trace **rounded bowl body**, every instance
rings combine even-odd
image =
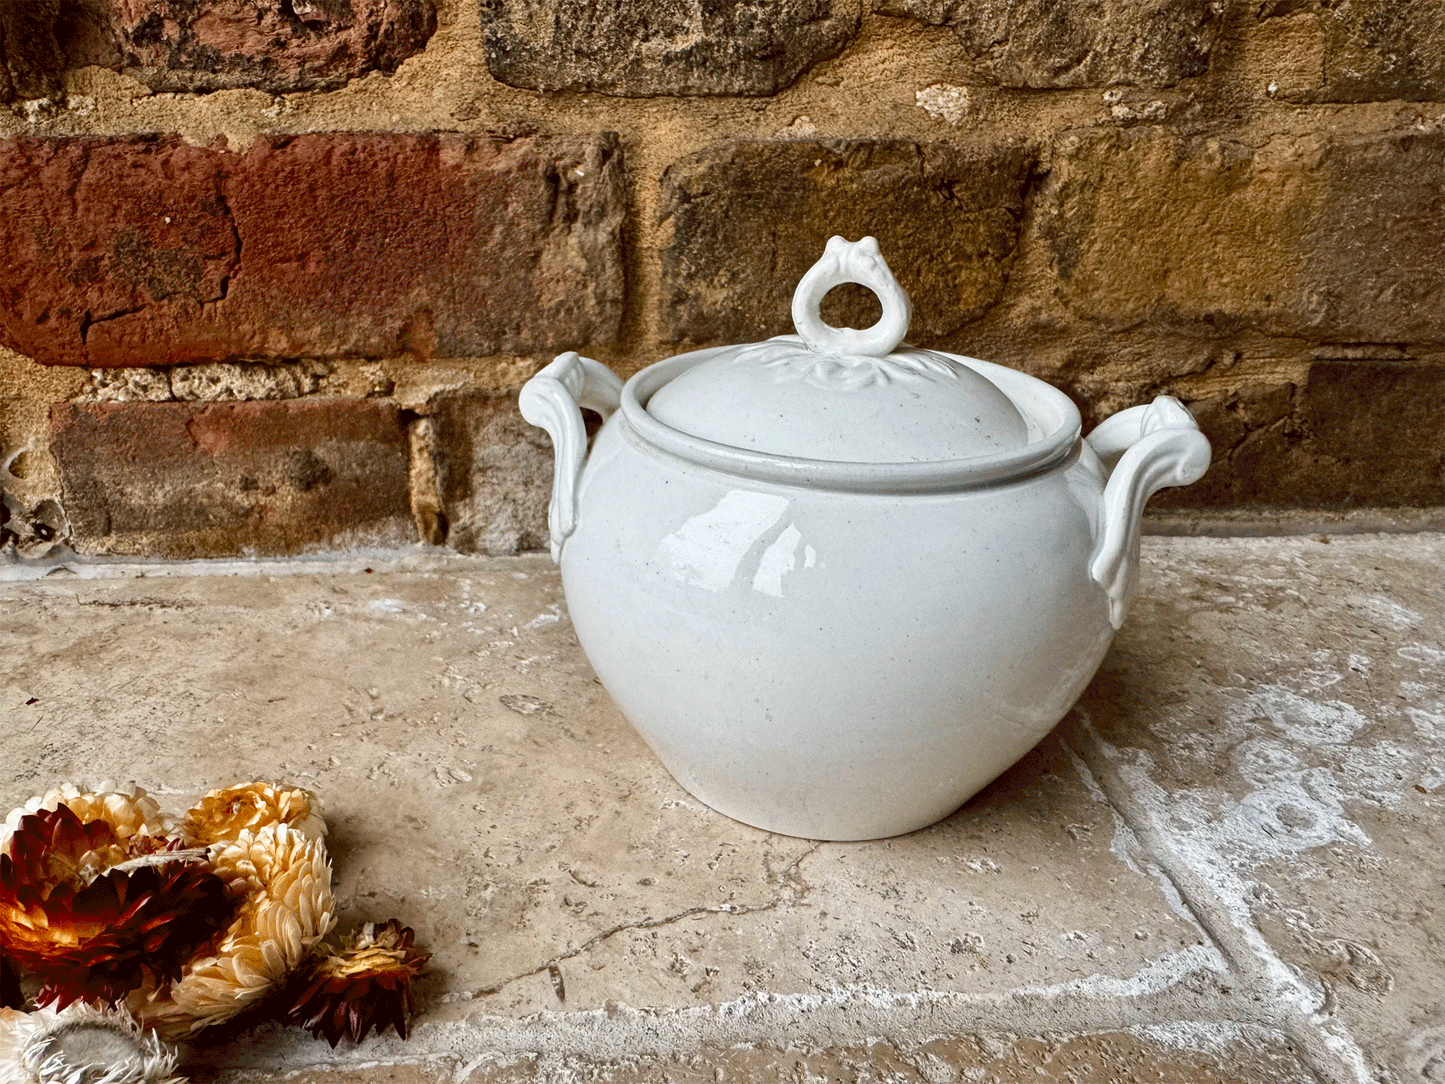
[[[1061,463],[1021,478],[968,488],[904,494],[842,491],[758,480],[692,463],[644,441],[618,413],[601,430],[579,480],[577,524],[560,557],[566,598],[582,648],[619,707],[679,782],[708,805],[740,821],[789,835],[836,840],[877,838],[911,831],[943,818],[1012,764],[1060,720],[1097,669],[1112,635],[1106,594],[1088,574],[1105,471],[1083,441]]]

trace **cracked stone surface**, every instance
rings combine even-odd
[[[1364,547],[1355,540],[1234,543],[1231,568],[1198,562],[1195,543],[1161,543],[1155,555],[1157,589],[1139,603],[1133,630],[1123,636],[1074,715],[1094,764],[1142,832],[1165,843],[1164,863],[1180,878],[1209,885],[1225,939],[1256,957],[1260,977],[1306,1014],[1319,1014],[1339,1047],[1353,1039],[1363,1072],[1385,1079],[1433,1080],[1445,1070],[1445,914],[1441,890],[1445,875],[1445,708],[1440,687],[1445,671],[1445,590],[1438,571],[1445,546],[1424,537]],[[1138,630],[1154,630],[1161,642],[1146,647],[1136,639]]]
[[[417,553],[255,563],[113,566],[0,566],[0,724],[5,734],[0,801],[7,809],[61,779],[135,778],[176,811],[208,788],[252,777],[297,781],[323,796],[344,920],[398,916],[436,953],[411,1040],[385,1037],[337,1049],[266,1025],[233,1042],[189,1050],[188,1071],[202,1079],[396,1082],[902,1080],[1418,1081],[1439,1070],[1442,1054],[1440,871],[1445,590],[1437,584],[1445,537],[1147,540],[1142,594],[1102,671],[1071,717],[1012,770],[944,823],[893,841],[824,844],[763,833],[715,814],[678,788],[617,713],[574,641],[556,572],[545,558],[447,558]]]

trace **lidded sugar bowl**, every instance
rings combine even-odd
[[[1113,415],[1082,439],[1079,411],[1064,393],[1019,370],[903,344],[912,308],[871,237],[852,244],[836,236],[798,285],[791,308],[797,335],[682,354],[646,367],[625,383],[596,361],[565,352],[527,383],[521,412],[553,438],[556,472],[549,514],[552,547],[579,642],[608,693],[681,785],[706,804],[744,823],[795,836],[843,841],[883,837],[919,829],[949,814],[1018,759],[1061,719],[1095,672],[1123,615],[1137,575],[1139,519],[1156,489],[1195,482],[1210,464],[1210,447],[1184,406],[1167,395]],[[834,328],[822,321],[818,306],[828,290],[849,281],[876,292],[883,315],[870,329]],[[588,453],[583,408],[608,418]]]

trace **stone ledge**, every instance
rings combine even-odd
[[[496,1055],[469,1059],[453,1056],[417,1063],[297,1070],[286,1079],[301,1084],[546,1084],[562,1079],[571,1084],[767,1084],[796,1080],[834,1084],[934,1084],[975,1080],[998,1084],[1035,1084],[1040,1078],[1090,1084],[1254,1084],[1265,1080],[1279,1084],[1314,1084],[1317,1080],[1283,1037],[1247,1028],[1221,1031],[1229,1037],[1190,1044],[1188,1036],[1195,1022],[1082,1035],[1054,1034],[1031,1036],[1003,1033],[934,1040],[912,1046],[879,1039],[851,1045],[799,1048],[754,1044],[702,1048],[679,1057],[634,1056],[615,1059],[584,1055]],[[249,1084],[275,1078],[271,1075],[242,1071],[202,1072],[194,1076],[199,1084]]]
[[[857,1081],[957,1079],[978,1068],[1008,1082],[1053,1065],[1088,1081],[1359,1080],[1378,1070],[1407,1078],[1445,1057],[1445,1006],[1427,980],[1438,970],[1431,875],[1445,788],[1438,674],[1445,656],[1444,535],[1339,538],[1145,539],[1142,593],[1104,666],[1073,715],[1020,764],[948,820],[911,836],[865,844],[819,844],[749,830],[698,805],[665,774],[597,686],[568,625],[557,574],[546,559],[407,558],[402,569],[318,574],[316,562],[257,566],[150,566],[146,575],[0,582],[0,648],[13,662],[0,686],[0,705],[11,737],[0,773],[0,805],[13,806],[55,781],[106,770],[168,792],[167,806],[243,776],[298,780],[324,797],[345,921],[397,915],[437,953],[412,1040],[384,1037],[335,1052],[299,1033],[262,1028],[229,1045],[191,1051],[194,1072],[237,1082],[302,1072],[315,1082],[611,1079],[754,1080],[805,1069]]]

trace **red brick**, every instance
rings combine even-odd
[[[361,545],[397,545],[412,541],[405,425],[396,406],[378,399],[319,399],[205,404],[186,402],[64,403],[51,408],[51,440],[63,479],[62,502],[71,520],[74,547],[81,553],[134,554],[182,558],[250,554],[284,554]]]
[[[0,342],[46,363],[124,366],[251,358],[523,353],[605,342],[616,336],[622,308],[621,224],[624,211],[620,154],[615,136],[501,139],[462,136],[338,133],[260,138],[242,153],[193,147],[172,136],[9,141],[0,145],[0,247],[9,257],[0,270]]]
[[[253,0],[71,0],[59,27],[60,42],[70,66],[98,65],[122,71],[157,91],[201,92],[241,87],[280,93],[333,88],[370,71],[393,73],[403,60],[421,51],[437,27],[433,0],[309,0],[292,4]]]
[[[201,322],[206,305],[224,298],[238,262],[238,239],[226,212],[218,155],[173,139],[18,141],[0,146],[0,246],[8,257],[0,271],[0,333],[7,344],[48,362],[109,364],[109,353],[90,341],[103,342],[109,335],[93,328],[113,320],[156,325],[165,313],[169,327]],[[148,351],[132,363],[162,360]]]

